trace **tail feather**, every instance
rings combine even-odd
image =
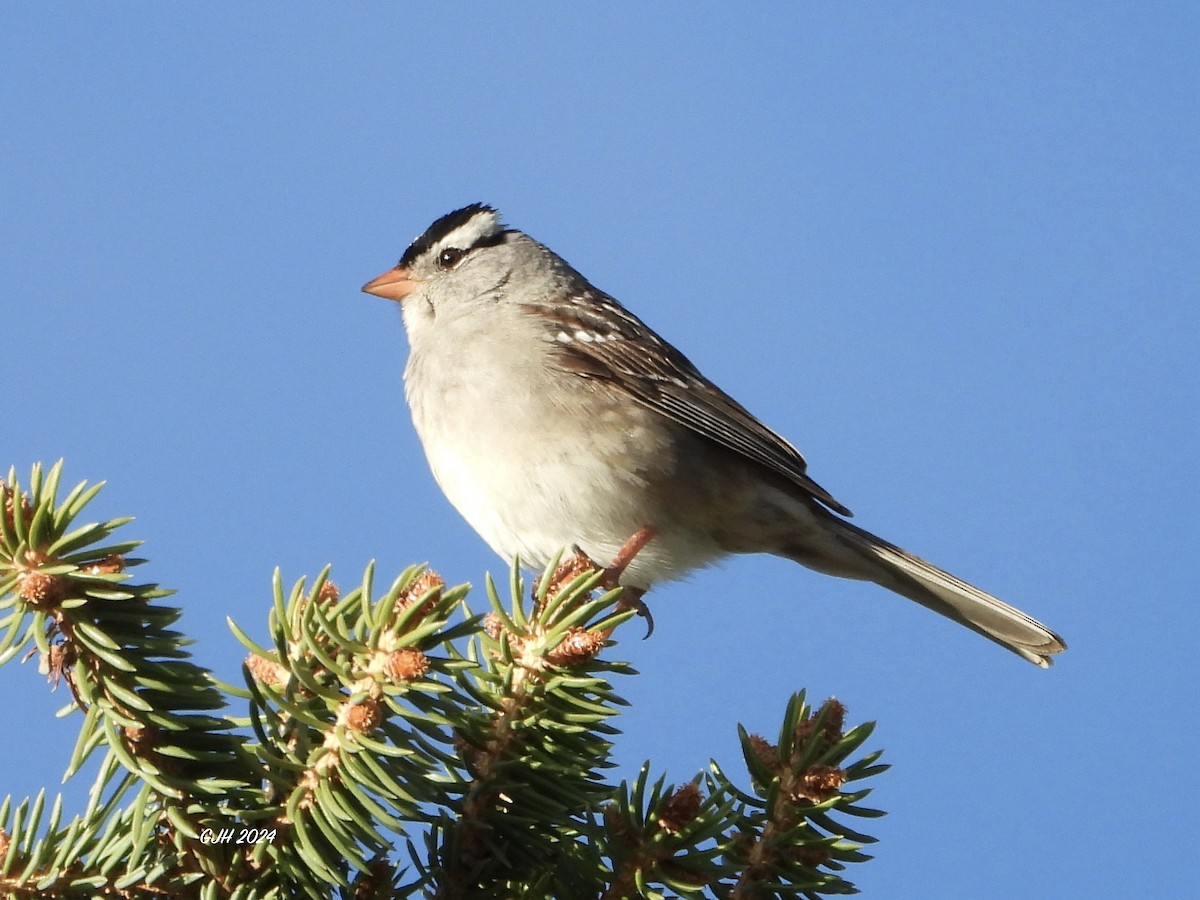
[[[1052,656],[1067,649],[1063,639],[1029,615],[873,534],[831,515],[827,519],[835,525],[834,533],[837,540],[873,565],[863,576],[965,626],[1043,668],[1051,666]]]

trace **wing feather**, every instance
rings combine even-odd
[[[623,389],[639,403],[787,479],[833,511],[850,517],[851,512],[807,474],[807,462],[791,443],[767,427],[707,378],[683,355],[607,294],[594,289],[576,295],[560,308],[538,307],[537,314],[553,324],[550,336],[557,360],[564,370],[585,377],[605,380]]]

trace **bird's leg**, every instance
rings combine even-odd
[[[657,534],[656,528],[648,525],[642,527],[629,538],[620,549],[610,565],[606,568],[602,583],[607,587],[612,588],[616,587],[621,576],[636,557]]]
[[[636,557],[655,536],[657,532],[653,526],[646,525],[633,534],[620,549],[610,565],[605,569],[601,584],[610,589],[617,587],[621,576]],[[654,621],[649,609],[643,600],[645,590],[626,586],[617,606],[618,611],[631,608],[635,609],[639,615],[647,620],[647,632],[643,639],[648,639],[654,631]]]

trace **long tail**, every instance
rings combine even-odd
[[[1043,668],[1051,666],[1051,656],[1067,649],[1063,639],[1032,617],[933,565],[890,543],[833,515],[828,515],[827,520],[837,541],[868,564],[853,574],[883,586],[965,626]],[[812,561],[796,557],[798,561],[812,566]]]

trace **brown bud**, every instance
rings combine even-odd
[[[571,627],[562,641],[546,654],[547,661],[555,665],[567,667],[582,665],[595,657],[604,646],[605,638],[601,633],[577,627]]]
[[[845,706],[835,698],[829,698],[822,706],[820,712],[825,714],[824,730],[826,738],[832,743],[836,743],[843,737],[844,731],[846,712]]]
[[[280,689],[286,684],[290,676],[289,671],[279,662],[252,653],[245,659],[245,664],[256,680],[261,684],[267,685],[273,688]]]
[[[336,584],[330,581],[324,581],[316,595],[316,601],[320,603],[331,604],[336,603],[340,598],[340,591]]]
[[[504,624],[502,619],[496,612],[489,612],[484,616],[482,624],[484,632],[490,637],[498,641],[504,629]]]
[[[772,744],[760,735],[752,734],[748,740],[755,755],[766,768],[777,774],[781,769],[781,763],[776,745]]]
[[[400,648],[390,653],[383,665],[383,672],[391,681],[412,681],[424,676],[429,667],[429,660],[423,652],[413,648]]]
[[[561,561],[551,576],[551,581],[546,596],[548,600],[558,595],[569,584],[581,575],[594,571],[599,567],[578,548],[574,548],[572,555]]]
[[[699,811],[701,800],[701,795],[698,787],[694,784],[690,783],[680,786],[667,801],[659,818],[659,826],[669,833],[677,834],[694,821]]]
[[[429,592],[433,592],[422,606],[417,614],[420,618],[429,615],[441,600],[441,592],[445,585],[444,579],[434,571],[425,568],[397,597],[395,609],[397,613],[407,608]]]
[[[47,609],[54,606],[63,599],[66,593],[67,580],[61,575],[49,575],[40,571],[33,570],[22,572],[18,577],[17,582],[18,594],[36,609]]]
[[[125,726],[122,730],[126,743],[135,755],[146,757],[151,749],[158,743],[159,735],[158,729],[151,725],[142,725],[140,726]]]
[[[370,732],[382,722],[383,712],[381,702],[374,698],[369,697],[350,707],[346,711],[346,725],[352,731],[359,733]]]
[[[3,498],[3,512],[9,529],[15,528],[15,491],[6,483],[0,483],[0,494]],[[21,518],[27,525],[32,516],[33,506],[29,496],[21,493],[20,500]]]
[[[806,799],[813,802],[819,803],[832,798],[838,794],[838,790],[845,781],[845,772],[838,768],[827,766],[813,766],[802,774],[793,785],[792,792],[796,799]]]
[[[829,698],[816,714],[807,717],[797,724],[795,735],[795,744],[798,750],[804,748],[814,737],[818,737],[826,746],[831,746],[842,739],[846,713],[844,705],[834,698]],[[815,733],[818,720],[823,716],[824,720],[821,726],[819,736]]]
[[[96,575],[107,574],[115,574],[121,572],[125,567],[125,560],[123,556],[119,554],[112,554],[101,559],[86,565],[83,570],[88,574]]]

